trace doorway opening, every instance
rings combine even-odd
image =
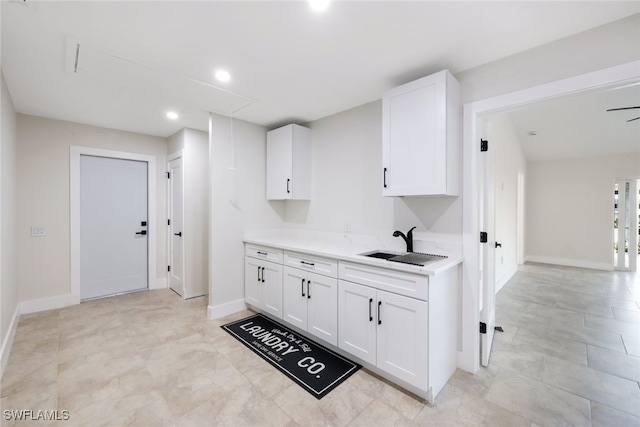
[[[614,270],[636,272],[640,256],[640,244],[639,240],[640,228],[640,179],[622,179],[615,182],[614,187],[613,258]]]

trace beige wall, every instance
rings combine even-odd
[[[0,207],[0,311],[0,342],[2,346],[0,370],[0,376],[8,357],[8,351],[10,344],[9,338],[12,319],[18,308],[19,299],[16,260],[17,262],[16,227],[16,147],[17,142],[16,133],[16,116],[10,95],[7,88],[4,76],[0,73],[1,86],[0,91],[1,108],[0,115],[1,136],[0,155],[0,186],[1,190]]]
[[[613,191],[615,178],[636,178],[640,176],[640,154],[633,154],[599,157],[591,157],[563,160],[532,162],[528,165],[526,246],[527,260],[595,268],[611,269],[613,265]]]
[[[18,149],[17,154],[18,217],[17,226],[18,254],[18,280],[20,284],[20,301],[28,301],[70,294],[70,146],[73,145],[150,155],[156,156],[157,195],[155,208],[157,212],[157,277],[166,278],[166,190],[165,179],[167,140],[162,138],[33,116],[17,114]],[[45,226],[46,237],[30,237],[31,225]]]

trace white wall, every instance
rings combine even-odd
[[[283,201],[273,202],[285,205],[287,226],[309,229],[343,232],[349,224],[353,233],[371,233],[391,236],[395,229],[406,231],[413,226],[417,226],[416,232],[427,238],[426,232],[435,239],[454,240],[459,247],[462,228],[462,206],[461,197],[382,197],[382,105],[380,100],[312,122],[309,126],[312,130],[312,201]]]
[[[623,155],[592,157],[550,161],[530,162],[528,168],[526,233],[528,237],[526,246],[527,260],[573,266],[602,269],[613,269],[613,191],[615,178],[636,178],[640,176],[640,153]]]
[[[282,226],[284,215],[283,206],[266,201],[266,129],[261,126],[214,114],[210,114],[209,144],[211,175],[210,272],[209,317],[214,318],[240,310],[244,307],[244,252],[243,237],[245,229],[256,229]],[[235,144],[235,164],[232,160],[232,144]]]
[[[496,149],[495,180],[495,240],[501,243],[502,247],[496,249],[495,257],[496,263],[495,276],[497,293],[517,270],[517,219],[518,173],[523,173],[526,177],[527,162],[515,130],[507,112],[490,116],[491,135],[490,139],[491,149]]]
[[[0,71],[1,86],[0,91],[1,108],[0,113],[1,140],[0,149],[0,186],[1,190],[0,203],[0,332],[0,378],[8,359],[13,335],[16,325],[19,315],[19,300],[16,262],[17,258],[16,229],[16,150],[17,141],[16,130],[16,116],[10,95],[3,75]]]
[[[17,125],[18,146],[17,153],[17,183],[18,193],[17,204],[18,278],[21,302],[61,296],[70,294],[70,164],[70,146],[74,145],[151,155],[157,158],[156,168],[157,189],[165,188],[166,139],[162,138],[27,115],[17,114]],[[166,191],[158,191],[155,208],[157,212],[157,270],[156,277],[164,278],[166,274]],[[30,237],[31,225],[45,226],[46,237]]]
[[[640,26],[640,13],[626,18],[540,46],[454,75],[461,82],[462,103],[468,103],[583,74],[634,61],[640,59],[640,38],[637,33]]]

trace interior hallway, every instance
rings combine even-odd
[[[222,324],[249,314],[244,312],[215,321],[206,320],[206,298],[183,301],[169,290],[147,291],[87,302],[73,307],[22,316],[1,386],[1,409],[68,410],[70,418],[59,425],[167,426],[242,425],[425,426],[462,425],[503,426],[622,426],[640,425],[640,279],[636,274],[525,264],[497,296],[497,322],[506,332],[497,333],[490,366],[474,376],[458,370],[432,407],[361,370],[320,401],[315,399],[220,328]],[[2,426],[30,424],[6,420],[3,413]]]

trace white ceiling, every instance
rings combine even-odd
[[[632,85],[572,96],[537,103],[508,113],[524,152],[529,161],[537,161],[606,155],[640,153],[640,120],[626,122],[640,116],[640,109],[607,112],[608,109],[625,107],[640,106],[640,83]],[[535,137],[528,134],[535,131]]]
[[[174,2],[152,1],[106,2],[2,1],[2,68],[17,112],[167,137],[183,127],[207,130],[207,111],[225,114],[271,127],[293,122],[309,122],[380,98],[385,89],[446,68],[455,73],[640,12],[640,2],[586,1],[552,2],[530,2],[334,1],[323,14],[313,13],[304,0],[278,2],[214,1]],[[216,83],[212,75],[217,67],[228,68],[234,78],[227,84]],[[172,123],[164,117],[167,110],[177,110],[181,117]],[[75,45],[80,44],[78,67],[74,73]]]

